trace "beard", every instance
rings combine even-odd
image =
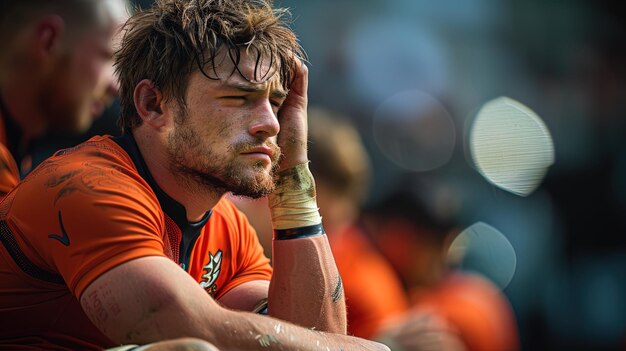
[[[183,181],[195,188],[199,187],[214,194],[222,194],[226,192],[231,192],[235,195],[248,197],[256,199],[271,194],[275,190],[274,174],[278,168],[278,161],[280,157],[280,148],[273,143],[259,139],[232,144],[226,154],[218,152],[205,143],[196,131],[183,122],[177,125],[168,138],[168,153],[172,170],[181,175]],[[266,172],[266,166],[260,161],[251,165],[247,162],[239,162],[234,158],[229,159],[229,155],[237,155],[242,152],[261,145],[265,145],[273,150],[270,170]]]

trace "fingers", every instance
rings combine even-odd
[[[294,76],[289,88],[289,91],[286,99],[283,103],[278,115],[291,114],[299,110],[304,110],[307,108],[308,98],[307,96],[308,92],[308,68],[301,60],[297,59],[294,72]]]
[[[297,59],[296,63],[294,79],[290,87],[290,92],[292,91],[298,95],[307,97],[308,91],[308,68],[305,63],[301,59]]]

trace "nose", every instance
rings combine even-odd
[[[266,138],[276,136],[280,130],[280,126],[276,115],[269,100],[265,100],[258,103],[257,108],[254,110],[253,119],[249,127],[249,133],[256,137],[264,137]]]

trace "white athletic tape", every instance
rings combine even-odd
[[[273,194],[268,196],[270,210],[274,229],[288,229],[314,225],[321,223],[321,219],[316,201],[316,195],[314,179],[308,167],[308,163],[304,163],[282,171],[277,174],[275,178],[276,184],[276,189]]]

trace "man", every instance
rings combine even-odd
[[[4,47],[0,56],[0,195],[4,195],[32,168],[31,155],[34,142],[47,132],[55,131],[67,133],[83,131],[90,126],[93,118],[101,113],[105,102],[117,93],[115,80],[107,68],[111,66],[113,36],[127,16],[124,0],[95,1],[91,0],[4,0],[0,14],[0,37]]]
[[[346,319],[342,285],[317,210],[314,181],[308,169],[306,144],[307,70],[300,60],[302,53],[294,34],[282,23],[283,10],[275,10],[265,1],[164,0],[130,18],[115,65],[120,79],[123,138],[99,137],[50,157],[0,203],[0,234],[4,244],[0,252],[0,321],[6,324],[0,328],[0,340],[32,340],[39,348],[95,349],[123,344],[141,344],[184,336],[208,340],[221,350],[270,349],[388,349],[382,345],[346,335]],[[223,196],[228,192],[254,197],[271,194],[270,205],[275,229],[273,274],[254,232],[243,215]],[[272,318],[249,312],[266,311]]]

